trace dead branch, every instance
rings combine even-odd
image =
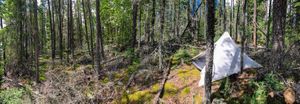
[[[153,104],[159,104],[159,99],[162,97],[164,89],[165,84],[167,81],[168,77],[170,73],[171,67],[171,62],[169,59],[169,63],[168,68],[164,73],[164,77],[161,83],[160,82],[160,87],[157,94],[155,96],[153,102]]]

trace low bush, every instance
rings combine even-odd
[[[22,97],[25,91],[23,90],[25,89],[19,88],[11,88],[9,89],[0,91],[0,100],[1,104],[21,104],[22,102]]]

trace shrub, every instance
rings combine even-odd
[[[0,104],[21,104],[22,102],[22,96],[24,93],[24,89],[20,88],[11,88],[11,89],[0,91],[0,102],[3,102]]]
[[[173,56],[172,60],[172,64],[179,64],[183,58],[184,62],[186,62],[192,57],[189,52],[185,49],[180,49],[178,50],[177,51]]]
[[[271,88],[271,90],[280,91],[282,91],[284,88],[284,84],[281,82],[280,81],[275,75],[276,74],[271,73],[269,74],[267,74],[264,80],[269,88]]]
[[[256,90],[252,96],[251,100],[250,101],[251,104],[265,104],[267,100],[267,96],[266,85],[264,82],[253,82],[253,85],[255,85],[257,89]]]

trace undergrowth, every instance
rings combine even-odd
[[[11,88],[9,89],[0,91],[0,100],[1,104],[21,104],[22,102],[22,97],[25,92],[26,91],[22,88]]]

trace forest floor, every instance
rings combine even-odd
[[[150,60],[154,60],[154,62],[143,60],[149,60],[145,57],[141,61],[130,64],[125,56],[117,56],[114,54],[110,54],[106,57],[111,57],[103,63],[104,70],[103,71],[105,77],[99,80],[97,79],[95,71],[91,64],[91,60],[88,56],[77,54],[75,65],[60,64],[59,60],[55,61],[55,67],[51,66],[51,59],[48,57],[41,58],[41,77],[42,83],[36,84],[31,79],[10,79],[2,83],[1,88],[6,89],[18,87],[24,88],[26,93],[23,93],[22,100],[24,104],[29,104],[33,103],[42,104],[90,103],[97,102],[117,104],[122,103],[129,103],[133,104],[146,103],[151,103],[158,92],[160,88],[160,83],[163,78],[162,74],[152,70],[157,68],[155,64],[155,59],[148,59]],[[221,99],[217,102],[224,102],[236,104],[243,103],[248,104],[251,100],[263,99],[265,102],[272,95],[271,101],[276,101],[283,102],[283,91],[288,88],[279,77],[274,78],[274,74],[266,74],[258,75],[263,70],[247,70],[235,76],[214,82],[212,87],[213,97]],[[171,59],[177,64],[174,64],[171,69],[164,87],[164,91],[160,101],[164,103],[171,104],[179,103],[184,104],[200,104],[204,95],[204,88],[197,85],[200,79],[200,72],[190,61],[191,57],[196,55],[198,53],[198,49],[186,48],[177,50],[178,51],[171,56],[180,58]],[[299,81],[297,77],[297,69],[292,69],[280,74],[280,76],[285,76],[285,79],[292,79],[293,84]],[[255,51],[255,55],[249,55],[252,57],[259,63],[266,65],[265,57],[269,55],[258,55],[259,51]],[[287,73],[288,76],[283,75]],[[267,53],[263,51],[262,53]]]
[[[201,73],[194,65],[190,64],[182,64],[175,69],[171,71],[167,81],[164,87],[165,87],[165,91],[160,101],[167,104],[199,104],[202,102],[202,98],[204,95],[204,87],[198,85],[200,78],[200,73]],[[139,102],[150,102],[154,97],[156,93],[150,93],[153,92],[157,92],[158,88],[158,83],[157,83],[145,89],[137,91],[129,95],[130,102],[138,103]],[[252,69],[252,71],[245,72],[237,76],[237,80],[231,83],[241,83],[238,85],[241,85],[246,86],[249,81],[250,80],[256,77],[255,76]],[[212,86],[212,92],[215,93],[220,93],[219,89],[221,85],[222,81],[223,80],[218,80],[220,81],[215,81]],[[230,96],[233,98],[237,98],[243,95],[245,89],[238,89],[240,90],[233,91]],[[149,97],[150,98],[145,98],[145,97]]]

